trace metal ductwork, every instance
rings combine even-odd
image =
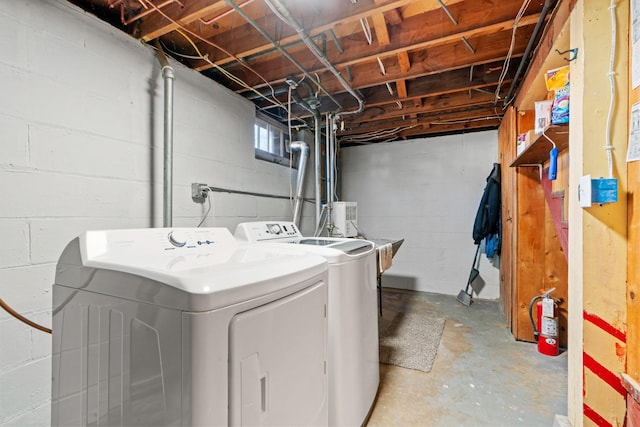
[[[315,198],[315,227],[319,225],[321,210],[321,168],[320,164],[321,152],[320,148],[321,142],[321,115],[318,109],[320,105],[318,98],[313,93],[313,89],[309,83],[305,81],[295,83],[295,79],[291,77],[286,80],[292,87],[292,96],[296,103],[313,115],[314,119],[314,142]],[[309,93],[309,97],[306,101],[298,92],[298,85],[304,85],[307,89]]]
[[[309,156],[310,149],[308,143],[301,141],[293,141],[290,146],[291,151],[298,151],[299,153],[297,178],[294,209],[293,216],[293,221],[299,228],[300,219],[302,210],[302,206],[304,201],[303,197],[304,189],[304,180],[306,169],[307,160]]]

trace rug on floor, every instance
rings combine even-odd
[[[379,321],[379,336],[380,362],[397,366],[426,372],[430,372],[435,359],[445,323],[445,319],[426,313],[385,311]]]

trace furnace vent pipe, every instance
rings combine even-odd
[[[158,59],[162,67],[162,75],[164,82],[164,129],[163,133],[164,145],[163,162],[163,227],[172,227],[172,207],[173,185],[173,86],[175,77],[174,70],[169,64],[167,58],[159,44],[156,41],[156,50]]]
[[[296,190],[293,219],[294,224],[299,227],[300,220],[303,202],[304,182],[307,161],[310,151],[309,145],[305,142],[301,141],[293,141],[290,146],[291,151],[299,151],[299,155]]]
[[[293,98],[300,106],[313,115],[314,119],[314,145],[315,195],[315,226],[318,227],[320,221],[321,203],[321,168],[320,164],[321,152],[321,115],[317,107],[311,107],[302,97],[297,90],[297,86],[294,86],[292,92]],[[311,94],[313,94],[312,89],[306,82],[303,82]]]

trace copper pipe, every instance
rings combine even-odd
[[[200,18],[200,22],[205,25],[209,25],[222,18],[229,15],[234,12],[234,8],[230,8],[230,9],[208,20],[204,20],[203,18]],[[255,0],[248,0],[238,5],[241,8],[253,2]]]
[[[17,319],[32,327],[46,333],[52,334],[52,330],[36,323],[26,318],[15,311],[0,298],[0,306],[8,313]]]
[[[139,0],[146,10],[125,21],[123,18],[123,25],[128,25],[133,22],[153,12],[156,9],[151,9],[141,0]],[[164,2],[158,5],[154,5],[154,7],[159,9],[173,3],[177,3],[184,7],[184,4],[179,0],[165,0]]]
[[[113,8],[118,5],[120,6],[120,14],[121,20],[124,24],[125,18],[124,19],[125,12],[125,7],[123,1],[124,0],[118,0],[112,1],[114,0],[109,0],[109,8]]]

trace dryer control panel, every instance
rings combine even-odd
[[[239,224],[236,229],[234,234],[235,238],[242,241],[253,242],[276,241],[285,242],[296,241],[303,237],[299,230],[293,222],[281,221],[261,221],[259,222],[248,222]]]
[[[162,253],[175,252],[176,250],[188,252],[196,250],[203,252],[211,251],[215,247],[235,245],[236,241],[226,228],[150,228],[144,229],[109,230],[86,231],[81,237],[82,251],[85,260],[89,260],[99,258],[103,259],[135,257],[144,254],[158,255]]]

